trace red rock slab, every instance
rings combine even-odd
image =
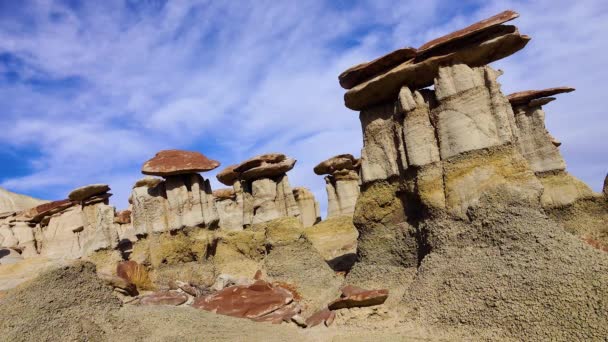
[[[279,287],[274,287],[269,283],[262,280],[257,280],[251,285],[244,285],[230,286],[210,295],[196,299],[192,305],[195,308],[201,309],[219,314],[242,318],[254,319],[264,316],[284,307],[293,301],[293,297],[290,292]]]
[[[412,47],[405,47],[389,53],[372,61],[357,65],[348,69],[339,75],[339,84],[345,89],[350,89],[359,84],[377,75],[381,74],[402,63],[415,57],[417,50]]]
[[[506,22],[510,21],[519,17],[518,13],[510,10],[506,10],[498,14],[451,33],[435,39],[428,42],[419,47],[417,51],[418,55],[428,55],[431,51],[439,48],[445,45],[459,43],[471,36],[499,25]]]
[[[244,180],[252,180],[269,177],[274,177],[282,175],[291,170],[295,166],[296,160],[291,158],[287,158],[277,163],[264,162],[255,167],[250,168],[240,173],[240,178]]]
[[[267,153],[269,154],[264,154],[253,157],[235,166],[234,171],[238,173],[241,173],[250,169],[264,165],[269,164],[274,164],[279,163],[287,159],[286,155],[279,153]]]
[[[85,206],[103,202],[106,204],[110,203],[108,201],[108,199],[113,195],[110,193],[104,193],[104,194],[92,196],[80,202],[83,206]]]
[[[268,322],[274,324],[279,324],[283,322],[290,322],[293,317],[301,312],[301,307],[297,303],[293,302],[290,304],[282,307],[274,311],[260,317],[252,318],[253,321],[260,322]]]
[[[183,304],[188,300],[188,296],[183,293],[175,291],[159,291],[143,297],[139,300],[140,305],[166,305],[177,306]]]
[[[555,87],[542,90],[530,90],[513,93],[506,97],[513,106],[517,105],[528,104],[530,101],[555,95],[563,93],[567,93],[571,92],[575,90],[575,88],[569,87]]]
[[[344,293],[344,288],[343,291],[343,296],[329,304],[328,307],[331,310],[356,307],[364,307],[378,305],[384,303],[388,296],[388,289],[374,290],[365,290],[353,287],[346,290],[347,296]]]
[[[68,199],[65,199],[42,204],[33,208],[28,209],[20,214],[27,221],[36,222],[40,222],[44,217],[52,215],[58,213],[71,207],[76,204]]]
[[[488,35],[484,36],[478,41],[473,41],[466,45],[443,55],[435,56],[416,62],[407,62],[400,65],[383,74],[361,84],[347,91],[344,96],[345,106],[353,110],[360,111],[375,105],[395,100],[401,88],[406,85],[412,89],[420,89],[432,85],[440,67],[455,64],[465,64],[472,67],[482,66],[510,55],[524,48],[530,40],[528,36],[520,34],[514,26],[500,26]]]
[[[148,270],[142,265],[132,260],[118,262],[116,271],[118,276],[136,285],[138,289],[146,290],[154,287],[149,277]]]
[[[127,224],[131,223],[131,214],[132,214],[131,210],[124,210],[117,212],[114,218],[114,222],[120,224]]]
[[[236,194],[234,190],[230,188],[224,188],[226,189],[222,189],[214,190],[212,194],[217,200],[234,199],[236,198]]]
[[[203,172],[215,169],[221,164],[219,162],[208,158],[202,154],[198,152],[179,150],[164,150],[159,152],[151,159],[144,163],[142,167],[142,173],[146,175],[161,176],[167,176]]]
[[[73,201],[82,201],[87,199],[93,196],[103,194],[109,191],[110,187],[106,184],[92,184],[77,188],[73,190],[69,193],[68,198]]]
[[[330,326],[333,322],[335,318],[335,311],[331,311],[327,308],[325,308],[315,313],[308,318],[306,319],[306,323],[307,327],[313,327],[322,323],[323,323],[327,326]]]
[[[230,186],[232,186],[237,180],[238,182],[239,173],[235,171],[235,168],[240,165],[238,164],[234,164],[225,168],[216,175],[216,177],[218,181],[225,185]]]
[[[358,159],[350,154],[340,154],[323,161],[314,167],[313,171],[318,175],[331,174],[339,170],[355,170],[358,166]]]

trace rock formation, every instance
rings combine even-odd
[[[316,200],[313,193],[308,189],[304,187],[294,187],[293,190],[293,194],[299,209],[300,213],[300,219],[304,227],[309,227],[321,221],[320,209],[319,204]]]
[[[529,339],[556,338],[597,338],[607,331],[597,328],[606,315],[585,305],[608,295],[607,291],[596,292],[591,284],[607,283],[608,279],[591,269],[608,270],[608,256],[595,253],[580,240],[568,234],[560,224],[546,216],[545,210],[595,196],[586,186],[565,172],[565,164],[557,149],[558,144],[546,131],[541,106],[551,101],[545,97],[573,89],[561,88],[520,93],[505,97],[496,79],[503,73],[485,65],[522,49],[531,38],[519,33],[515,26],[500,25],[519,16],[508,11],[425,44],[398,62],[389,56],[348,70],[341,75],[341,84],[349,89],[345,95],[345,106],[360,111],[364,145],[361,155],[361,191],[354,215],[354,223],[359,231],[358,260],[346,279],[357,286],[383,285],[412,304],[420,319],[430,323],[467,325],[479,333],[485,327],[506,327],[494,336]],[[525,310],[517,306],[528,302],[551,303],[557,312],[547,316],[542,308],[527,306]],[[582,318],[563,323],[572,312],[577,312]],[[540,288],[560,289],[558,294],[543,293]],[[563,260],[562,255],[576,255],[576,262]],[[521,316],[514,320],[507,318],[516,311]],[[386,59],[395,62],[373,67]],[[530,276],[530,269],[525,265],[540,269]],[[482,302],[471,303],[472,296]],[[578,298],[576,303],[565,298]]]
[[[137,182],[131,194],[130,201],[132,205],[133,225],[136,234],[140,235],[165,232],[190,227],[202,226],[209,227],[217,226],[219,219],[209,181],[197,173],[214,169],[220,164],[216,161],[212,160],[197,152],[174,150],[167,150],[157,153],[155,157],[146,162],[142,168],[142,173],[154,176],[162,176],[165,180],[159,181],[147,177]]]
[[[348,154],[341,154],[328,159],[320,163],[314,168],[314,172],[319,175],[328,174],[325,178],[328,199],[327,218],[342,216],[352,216],[355,209],[355,204],[359,195],[359,178],[358,173],[360,165],[359,160]]]

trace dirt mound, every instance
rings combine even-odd
[[[418,270],[418,274],[404,300],[411,303],[425,323],[465,327],[488,339],[505,338],[528,340],[600,340],[608,336],[608,287],[608,254],[588,246],[578,238],[568,233],[558,224],[547,217],[537,205],[505,190],[501,193],[489,194],[467,212],[470,222],[437,217],[421,224],[428,232],[431,253],[424,258]]]
[[[106,332],[112,329],[117,323],[110,313],[120,309],[120,301],[112,295],[112,290],[105,286],[95,273],[95,267],[92,263],[78,262],[74,264],[49,271],[15,289],[8,292],[0,302],[0,310],[3,314],[0,323],[0,341],[94,341],[105,340]]]

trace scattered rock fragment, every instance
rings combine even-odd
[[[388,290],[384,289],[378,290],[367,290],[348,285],[342,289],[342,296],[328,305],[329,310],[334,310],[346,308],[371,306],[383,304],[388,297]]]
[[[145,296],[140,299],[139,304],[142,305],[166,305],[177,306],[186,303],[188,299],[187,295],[183,293],[175,291],[159,291]]]
[[[306,319],[306,323],[307,327],[313,327],[318,325],[322,323],[329,327],[333,322],[335,318],[335,312],[328,309],[329,308],[325,308],[310,316],[310,317]]]

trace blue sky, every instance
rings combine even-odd
[[[608,169],[608,116],[603,102],[607,89],[605,59],[608,54],[608,4],[605,0],[475,1],[184,1],[0,1],[0,187],[46,199],[60,199],[77,186],[98,182],[109,183],[115,195],[112,200],[119,209],[126,207],[131,186],[140,176],[140,165],[160,149],[175,148],[198,150],[227,166],[263,152],[283,152],[299,160],[289,175],[291,184],[310,187],[325,208],[326,198],[323,179],[312,172],[315,163],[338,153],[360,154],[361,132],[358,114],[345,108],[337,77],[344,69],[404,46],[418,46],[429,40],[506,9],[516,10],[522,15],[515,23],[533,39],[525,50],[493,65],[506,71],[500,80],[504,93],[564,85],[575,86],[578,91],[560,96],[558,100],[546,106],[548,128],[563,144],[561,148],[570,172],[599,190]],[[205,175],[219,188],[214,171]]]

